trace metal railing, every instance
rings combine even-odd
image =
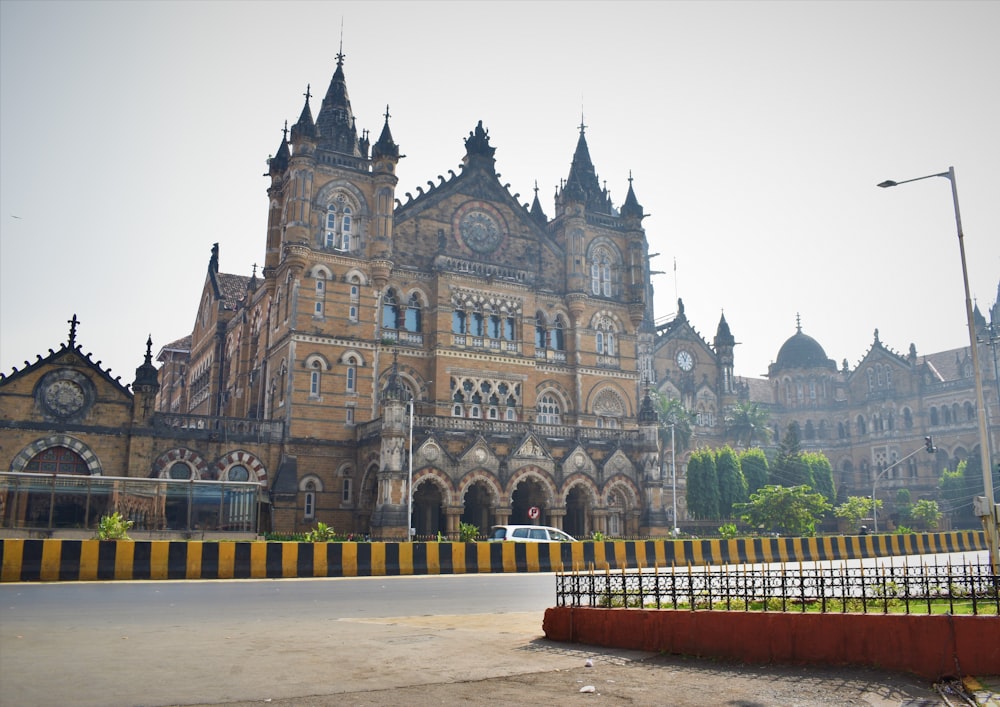
[[[557,573],[557,606],[700,610],[847,613],[944,613],[1000,614],[1000,578],[993,575],[989,564],[956,564],[882,565],[875,567],[803,565],[773,569],[757,565],[710,567],[674,567],[667,570]]]

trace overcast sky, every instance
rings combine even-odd
[[[213,242],[219,242],[222,271],[246,275],[264,259],[267,207],[266,159],[280,144],[282,126],[297,119],[310,83],[314,117],[331,78],[343,28],[346,79],[357,124],[377,138],[388,103],[392,134],[406,156],[399,166],[398,198],[459,166],[467,134],[480,119],[489,131],[501,179],[530,203],[536,181],[544,211],[552,217],[555,187],[567,177],[582,118],[597,173],[620,207],[632,175],[654,261],[657,318],[673,314],[680,295],[691,323],[711,342],[723,311],[737,341],[736,374],[762,376],[801,315],[802,330],[822,343],[829,357],[855,365],[871,345],[875,327],[884,343],[904,354],[912,341],[920,354],[968,345],[961,268],[949,182],[935,178],[884,190],[874,185],[956,169],[971,287],[983,311],[995,300],[1000,271],[1000,3],[996,2],[262,2],[0,2],[0,370],[5,374],[66,341],[70,316],[80,317],[79,343],[130,384],[152,334],[154,350],[191,332]]]

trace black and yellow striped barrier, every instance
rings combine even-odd
[[[648,569],[673,566],[843,560],[893,556],[975,551],[987,549],[983,531],[955,531],[942,533],[804,538],[749,538],[726,540],[667,540],[542,543],[379,542],[353,543],[155,541],[116,541],[44,539],[0,539],[0,582],[177,579],[215,579],[381,576],[439,574],[548,572],[595,569]]]

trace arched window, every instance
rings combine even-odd
[[[422,323],[421,302],[417,294],[413,293],[408,300],[405,314],[404,327],[407,331],[413,332],[417,332],[421,331]]]
[[[484,335],[484,316],[482,311],[477,308],[471,312],[468,320],[469,326],[469,333],[473,336],[480,337]]]
[[[546,329],[544,316],[541,312],[537,312],[535,316],[535,348],[542,350],[546,348]]]
[[[325,224],[324,241],[324,246],[328,248],[332,248],[336,247],[337,239],[337,213],[335,204],[330,204],[327,209]]]
[[[560,351],[565,350],[564,333],[564,320],[562,315],[557,315],[554,321],[550,334],[550,347],[555,350]]]
[[[352,364],[347,367],[345,376],[346,386],[346,391],[350,393],[356,392],[356,367]]]
[[[24,467],[24,471],[60,474],[76,474],[89,475],[89,468],[80,456],[72,450],[63,446],[55,446],[47,449],[34,456]]]
[[[467,316],[465,311],[461,309],[454,309],[452,316],[452,333],[457,334],[468,334],[468,329]]]
[[[315,512],[317,485],[315,481],[311,479],[306,481],[304,485],[303,506],[303,514],[305,519],[310,519],[314,518]]]
[[[939,425],[939,418],[938,411],[936,407],[930,407],[930,425],[935,426]]]
[[[317,397],[320,395],[321,387],[321,365],[317,360],[312,363],[313,369],[310,373],[310,397]]]
[[[558,401],[553,394],[545,394],[539,400],[537,410],[537,421],[541,424],[549,424],[556,425],[561,424],[561,413]]]
[[[352,251],[352,212],[350,206],[345,206],[343,210],[343,215],[341,221],[341,240],[339,248],[345,251]]]
[[[325,217],[322,241],[324,247],[346,252],[354,250],[356,245],[356,240],[354,236],[353,212],[350,206],[346,204],[345,198],[341,195],[337,197],[336,201],[328,205]]]
[[[226,475],[226,480],[240,482],[249,481],[250,477],[250,472],[244,465],[236,465],[229,469]]]
[[[908,407],[903,409],[903,420],[904,428],[908,430],[913,428],[913,419],[911,410]]]
[[[606,247],[598,247],[593,250],[591,264],[591,294],[598,296],[611,297],[613,293],[612,273],[613,275],[612,265],[616,260]]]
[[[974,408],[972,404],[967,401],[964,406],[966,417],[966,422],[972,422],[976,421],[976,413]]]
[[[383,328],[390,329],[398,329],[400,310],[398,296],[394,290],[390,289],[384,293],[382,308],[383,312],[382,321]]]
[[[862,415],[858,415],[856,421],[856,426],[858,435],[866,435],[867,425],[865,419]]]

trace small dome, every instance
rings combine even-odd
[[[819,367],[836,369],[836,364],[833,360],[828,358],[822,346],[815,339],[801,332],[801,325],[798,325],[796,333],[783,344],[778,353],[776,361],[771,367],[771,372],[784,369],[799,368],[812,368]]]

